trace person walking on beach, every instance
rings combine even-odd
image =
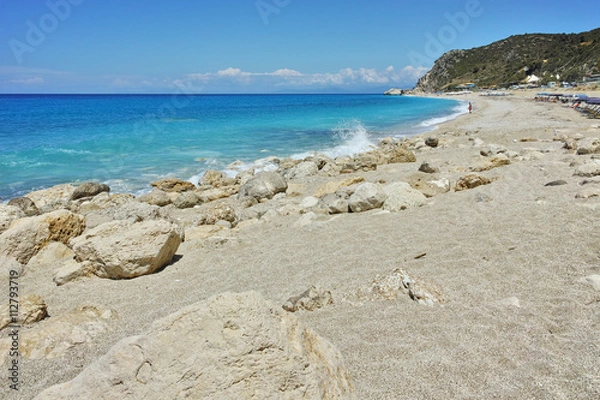
[[[471,115],[473,108],[473,107],[471,102],[469,102],[468,106],[468,110]]]

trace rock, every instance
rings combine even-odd
[[[341,187],[346,187],[363,182],[365,177],[359,176],[336,181],[329,181],[322,185],[318,188],[316,190],[313,194],[313,196],[318,198],[322,197],[326,194],[333,193],[337,192]]]
[[[3,204],[0,204],[0,234],[8,229],[12,222],[18,219],[26,217],[25,213],[19,208],[15,206]]]
[[[40,214],[40,211],[36,205],[34,201],[27,197],[17,197],[19,198],[14,198],[9,201],[7,205],[17,207],[22,210],[25,214],[25,216],[35,216]]]
[[[472,173],[460,178],[455,185],[455,191],[460,191],[470,189],[472,189],[481,185],[486,185],[492,182],[491,180],[481,175],[476,174]]]
[[[385,193],[375,184],[367,182],[357,185],[356,189],[348,201],[349,207],[352,212],[361,212],[373,209],[380,208],[384,202],[386,197]]]
[[[577,147],[577,154],[579,155],[596,154],[600,154],[600,138],[584,138],[578,142]]]
[[[197,205],[202,204],[202,200],[196,192],[192,191],[183,191],[172,201],[173,205],[180,209],[192,208]]]
[[[96,211],[86,215],[87,228],[93,228],[104,223],[116,220],[126,220],[134,222],[138,222],[150,220],[168,219],[168,215],[165,210],[155,205],[134,201],[118,206]]]
[[[450,182],[447,178],[433,179],[428,175],[424,173],[418,173],[409,177],[409,184],[415,189],[421,192],[427,197],[433,197],[439,194],[449,192],[451,188]]]
[[[300,203],[300,207],[306,209],[314,207],[319,203],[319,199],[313,196],[306,196]]]
[[[284,176],[288,179],[299,179],[308,177],[317,174],[319,170],[317,162],[309,161],[303,161],[288,170]]]
[[[54,271],[53,281],[57,286],[61,286],[69,282],[77,280],[81,278],[89,277],[94,275],[95,268],[93,263],[87,261],[80,263],[74,260],[69,260],[64,262],[62,266],[58,268]]]
[[[38,270],[49,269],[54,269],[58,265],[60,265],[70,260],[73,260],[75,255],[71,249],[65,244],[61,242],[51,242],[30,259],[27,265],[27,271],[34,272]]]
[[[352,165],[353,171],[348,172],[360,171],[367,172],[376,170],[377,166],[380,162],[379,155],[372,152],[365,153],[361,153],[355,156]],[[341,172],[345,172],[343,167]]]
[[[241,186],[236,184],[234,185],[220,186],[220,187],[196,192],[200,199],[204,203],[208,203],[217,200],[230,197],[238,193],[241,187]]]
[[[63,356],[70,349],[77,346],[83,346],[90,343],[99,336],[113,329],[112,322],[118,317],[114,311],[92,306],[83,306],[60,316],[48,318],[36,324],[32,328],[25,330],[20,330],[20,343],[19,350],[20,356],[29,359],[50,359]],[[0,340],[0,354],[8,355],[11,344],[11,338]]]
[[[582,185],[596,184],[600,184],[600,176],[596,177],[594,177],[587,179],[585,179],[578,184]]]
[[[397,147],[390,153],[389,163],[407,163],[416,162],[417,160],[414,152],[405,149],[401,147]]]
[[[108,353],[91,364],[72,380],[46,389],[35,398],[40,400],[84,398],[89,399],[111,398],[162,399],[188,398],[196,399],[353,399],[353,388],[340,353],[335,347],[299,322],[295,315],[274,307],[255,291],[241,294],[224,293],[184,308],[169,316],[154,322],[146,333],[121,340],[110,349]]]
[[[61,185],[57,185],[50,188],[36,191],[28,193],[25,197],[29,198],[34,202],[38,209],[42,209],[46,206],[50,206],[54,203],[60,203],[67,202],[71,197],[76,188],[72,185],[68,184],[63,184]]]
[[[301,216],[294,224],[295,227],[304,228],[309,226],[316,222],[318,220],[318,216],[313,212],[311,211],[301,215]]]
[[[323,196],[320,200],[321,203],[324,207],[331,214],[346,213],[349,211],[349,207],[348,200],[345,198],[337,195],[333,193],[330,193]]]
[[[0,254],[0,276],[8,277],[15,276],[20,276],[24,270],[23,265],[19,262],[13,257]]]
[[[480,154],[487,157],[500,154],[500,153],[504,153],[508,150],[504,147],[499,145],[493,144],[488,144],[480,150]]]
[[[313,311],[316,309],[321,308],[327,305],[333,304],[333,299],[331,292],[315,286],[314,285],[299,295],[289,298],[282,307],[285,311],[294,312],[301,310]]]
[[[576,168],[574,175],[579,176],[587,177],[598,176],[600,175],[600,160],[591,160]]]
[[[103,192],[110,192],[109,185],[92,182],[85,182],[77,187],[71,195],[70,200],[76,200],[82,198],[95,196]]]
[[[385,193],[386,197],[385,201],[383,205],[383,209],[391,212],[395,212],[411,208],[419,207],[427,204],[427,199],[424,194],[417,190],[412,188],[409,183],[401,182],[394,182],[383,187],[383,192]]]
[[[152,273],[166,265],[171,261],[181,242],[181,237],[176,226],[166,221],[160,220],[156,221],[144,221],[135,223],[130,221],[113,221],[98,226],[90,230],[80,237],[71,240],[70,244],[79,262],[89,261],[93,266],[95,275],[104,278],[116,279],[131,278]]]
[[[600,188],[596,187],[589,187],[581,190],[574,196],[577,198],[581,198],[585,199],[595,197],[600,197]]]
[[[590,275],[581,279],[580,281],[591,286],[597,291],[600,291],[600,275],[595,274],[597,275]]]
[[[181,192],[195,190],[196,186],[193,183],[186,181],[174,178],[165,178],[167,179],[162,179],[158,181],[151,183],[151,185],[162,191],[167,192]]]
[[[484,162],[480,164],[470,168],[473,172],[482,172],[490,170],[499,167],[512,164],[510,160],[504,153],[501,153]]]
[[[425,141],[425,145],[430,147],[435,148],[438,146],[439,142],[438,138],[432,137],[428,137]]]
[[[419,171],[422,172],[430,174],[436,173],[440,172],[440,169],[436,167],[431,166],[428,162],[423,162],[419,168]]]
[[[551,181],[545,184],[544,186],[558,186],[565,185],[568,183],[564,180],[553,180],[555,181]]]
[[[478,138],[474,138],[473,137],[472,142],[473,147],[478,148],[484,147],[485,143],[482,139]],[[471,140],[470,138],[469,140]],[[486,151],[487,153],[487,150]]]
[[[200,225],[213,225],[220,221],[226,221],[235,226],[239,220],[239,217],[235,209],[230,205],[226,203],[218,203],[213,205],[204,211],[198,223]]]
[[[510,298],[505,298],[497,302],[498,305],[501,306],[511,306],[513,307],[520,308],[520,302],[518,298],[516,297],[508,297]]]
[[[208,185],[212,186],[216,188],[222,186],[224,182],[223,181],[228,177],[224,173],[219,171],[213,170],[207,170],[204,174],[200,180],[200,185]]]
[[[287,183],[282,176],[275,172],[260,172],[252,177],[251,179],[242,186],[238,195],[240,199],[247,196],[255,198],[259,201],[263,199],[270,199],[278,193],[284,193],[287,189]]]
[[[137,198],[138,201],[146,203],[152,205],[161,206],[159,207],[165,206],[171,203],[171,199],[167,193],[159,189],[154,189],[149,193],[142,195]]]
[[[374,279],[369,291],[370,294],[380,298],[391,300],[396,299],[401,293],[408,294],[411,299],[422,305],[432,306],[435,304],[441,304],[445,302],[441,287],[438,284],[424,280],[418,277],[412,278],[402,269],[397,269],[391,274],[383,277],[378,275]]]
[[[2,254],[13,257],[23,264],[27,264],[31,258],[50,242],[55,241],[66,243],[71,239],[81,234],[85,228],[85,221],[83,216],[75,214],[66,210],[60,210],[39,216],[23,218],[13,222],[10,228],[0,235],[0,254]]]
[[[10,305],[7,302],[0,305],[0,331],[10,324],[21,325],[29,325],[41,320],[47,316],[47,305],[41,297],[32,294],[28,294],[18,298],[18,312],[15,312],[14,307],[11,311]]]

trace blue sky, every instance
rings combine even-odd
[[[0,0],[0,93],[170,93],[361,92],[376,92],[389,87],[411,88],[442,53],[452,49],[479,47],[515,34],[581,32],[600,27],[598,13],[572,0],[519,1],[505,0],[215,0]]]

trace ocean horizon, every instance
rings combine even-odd
[[[152,190],[150,183],[160,178],[175,177],[196,183],[207,169],[217,169],[234,176],[241,168],[274,169],[270,157],[302,158],[317,152],[332,157],[356,154],[368,150],[384,137],[406,137],[432,130],[438,124],[466,112],[466,108],[461,100],[406,96],[385,96],[381,94],[61,94],[1,94],[0,102],[0,198],[4,202],[32,191],[64,183],[95,181],[108,184],[113,192],[140,194]],[[228,168],[235,161],[237,169]]]

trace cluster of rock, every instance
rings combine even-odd
[[[430,306],[437,304],[443,304],[445,300],[441,286],[435,282],[418,277],[411,277],[405,270],[398,268],[390,274],[383,276],[377,275],[373,280],[372,284],[368,288],[359,290],[359,298],[394,300],[402,294],[407,295],[418,304]]]

